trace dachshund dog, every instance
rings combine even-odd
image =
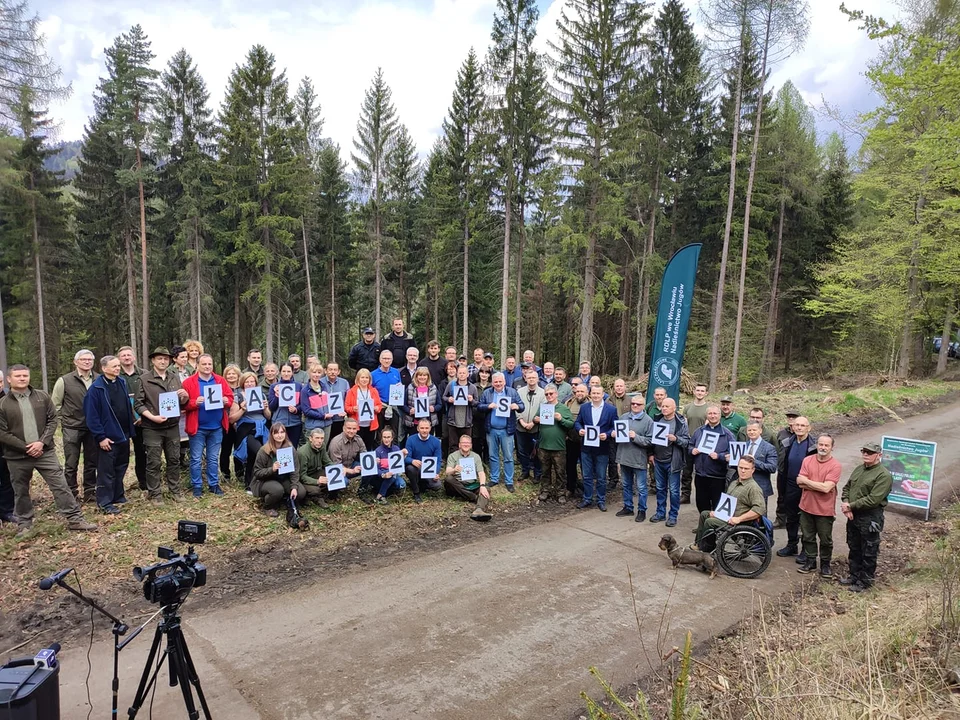
[[[664,534],[659,542],[658,547],[666,552],[671,560],[674,568],[684,564],[697,565],[701,571],[709,573],[710,578],[714,578],[716,574],[716,563],[711,554],[688,548],[681,548],[671,534]]]

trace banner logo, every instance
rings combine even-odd
[[[679,374],[679,366],[676,360],[670,357],[661,357],[656,360],[653,369],[653,377],[657,385],[670,385],[675,383]]]

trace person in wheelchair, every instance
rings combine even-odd
[[[743,524],[756,525],[764,515],[766,504],[763,491],[754,479],[755,459],[749,455],[744,455],[740,460],[737,468],[738,476],[727,489],[727,493],[737,499],[735,513],[728,522],[716,517],[713,509],[701,512],[696,533],[695,549],[705,552],[712,552],[716,545],[717,532],[727,528]]]

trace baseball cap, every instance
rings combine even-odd
[[[721,403],[730,403],[734,402],[732,397],[728,395],[723,397],[720,400]]]
[[[795,418],[800,416],[800,414],[797,410],[790,409],[785,412],[785,416],[789,418],[791,417]]]
[[[373,328],[368,326],[369,327],[365,327],[362,331],[362,334],[374,334],[375,332]]]
[[[882,448],[877,442],[865,443],[867,444],[862,445],[861,450],[865,450],[872,453],[878,453],[882,452]]]
[[[494,357],[493,353],[487,352],[483,354],[484,359],[493,359]]]

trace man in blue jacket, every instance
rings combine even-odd
[[[583,476],[584,495],[577,508],[585,508],[593,505],[594,487],[596,487],[597,506],[602,512],[606,512],[605,500],[607,469],[614,426],[614,422],[618,419],[615,407],[604,401],[604,390],[600,385],[594,385],[589,392],[590,402],[580,407],[574,428],[581,439],[581,465]],[[597,428],[599,442],[597,446],[588,445],[588,426]]]
[[[694,459],[696,502],[698,512],[714,510],[719,502],[721,494],[726,490],[726,481],[729,465],[728,458],[731,443],[736,441],[732,432],[721,424],[721,409],[715,405],[709,405],[706,412],[706,422],[693,433],[690,443],[690,453]],[[702,446],[709,449],[701,450]]]
[[[488,409],[486,417],[486,428],[491,472],[489,481],[492,486],[498,484],[502,465],[505,486],[508,492],[514,492],[514,443],[516,431],[517,412],[524,412],[525,406],[517,391],[507,385],[504,373],[498,372],[492,376],[492,387],[485,389],[480,398],[479,405]]]
[[[115,515],[120,512],[119,505],[127,502],[124,493],[123,479],[129,463],[130,441],[135,431],[133,413],[125,380],[120,377],[121,363],[117,356],[107,355],[101,358],[101,376],[95,380],[84,398],[84,411],[87,427],[99,445],[96,497],[98,505],[102,512]]]
[[[778,455],[776,447],[762,437],[763,427],[759,421],[752,420],[746,426],[745,441],[747,445],[744,454],[754,457],[755,467],[753,475],[754,479],[763,491],[765,502],[773,495],[773,489],[771,479],[772,474],[778,470]]]

